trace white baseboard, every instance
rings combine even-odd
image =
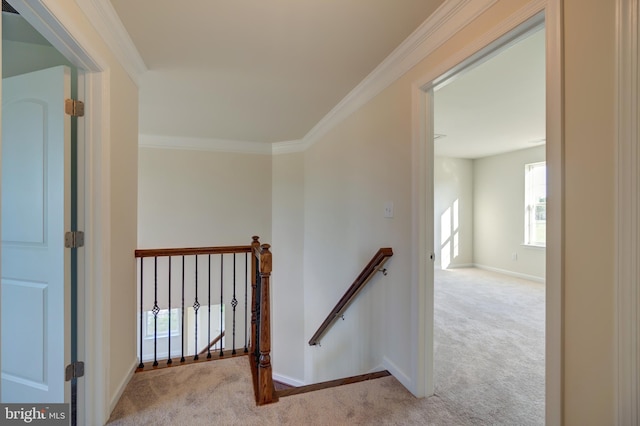
[[[412,379],[399,368],[390,360],[386,357],[383,357],[383,361],[382,364],[383,368],[390,372],[404,387],[411,392],[411,389],[413,389],[413,383]]]
[[[123,393],[133,376],[139,364],[138,357],[134,361],[132,366],[129,372],[123,379],[119,385],[116,392],[111,399],[109,407],[109,418],[115,407],[120,399]]]
[[[368,370],[366,374],[370,374],[375,373],[386,370],[388,369],[382,364],[379,365],[369,370]]]
[[[463,264],[451,264],[445,269],[454,269],[467,268],[471,268],[475,266],[473,263],[467,263]]]
[[[272,375],[273,380],[292,386],[297,387],[305,386],[306,384],[305,382],[297,379],[295,379],[285,375],[278,374],[274,372]]]
[[[495,272],[505,275],[528,280],[541,283],[545,283],[545,277],[540,277],[534,276],[511,271],[478,264],[474,264],[473,266],[479,269]]]

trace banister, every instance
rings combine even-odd
[[[249,253],[253,250],[251,245],[241,246],[230,246],[208,247],[178,248],[148,249],[139,249],[135,250],[135,258],[151,257],[174,256],[183,256],[198,255],[217,254],[240,253]]]
[[[331,326],[337,318],[339,318],[348,307],[356,296],[377,271],[381,271],[382,267],[389,257],[393,256],[393,252],[392,248],[380,248],[370,261],[361,272],[320,326],[308,343],[312,346],[317,345],[322,337]]]

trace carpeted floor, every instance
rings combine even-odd
[[[242,357],[136,374],[117,405],[108,424],[113,425],[277,425],[282,424],[311,425],[539,425],[544,423],[544,285],[475,269],[436,271],[435,371],[436,379],[436,396],[416,400],[393,376],[284,398],[277,403],[262,407],[255,407],[248,359]]]

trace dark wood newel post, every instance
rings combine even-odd
[[[272,378],[272,368],[270,360],[270,351],[271,347],[270,334],[270,277],[272,269],[272,257],[269,244],[263,244],[260,248],[260,273],[261,281],[259,335],[259,359],[258,363],[259,405],[269,403],[274,401],[274,390]]]

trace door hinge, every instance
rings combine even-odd
[[[65,113],[73,117],[84,117],[84,104],[82,101],[71,99],[65,99]]]
[[[84,377],[84,362],[78,361],[67,366],[65,370],[65,381],[69,381],[75,378]]]
[[[78,248],[84,246],[84,232],[80,231],[71,231],[65,233],[65,248]]]

